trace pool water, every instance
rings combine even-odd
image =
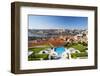
[[[54,49],[57,54],[60,55],[65,51],[65,48],[63,47],[57,47]]]

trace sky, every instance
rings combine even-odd
[[[88,17],[84,17],[70,16],[53,16],[39,15],[29,15],[28,18],[28,25],[29,29],[87,29],[88,25]]]

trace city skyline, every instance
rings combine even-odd
[[[29,25],[29,29],[87,29],[88,25],[88,18],[86,17],[82,17],[68,16],[53,16],[39,15],[29,15],[28,18],[28,22],[29,20],[28,25]]]

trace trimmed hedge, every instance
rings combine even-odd
[[[84,52],[80,53],[75,53],[71,54],[72,59],[73,58],[82,57],[87,57],[88,55],[88,53]]]
[[[46,54],[33,54],[29,56],[28,55],[28,59],[29,61],[34,60],[41,60],[39,59],[43,58],[43,60],[48,60],[48,56],[50,55]]]

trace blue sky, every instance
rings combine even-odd
[[[29,21],[28,19],[29,23],[28,21],[29,29],[87,29],[88,25],[88,17],[84,17],[70,16],[51,16],[37,15],[29,15],[28,17]]]

